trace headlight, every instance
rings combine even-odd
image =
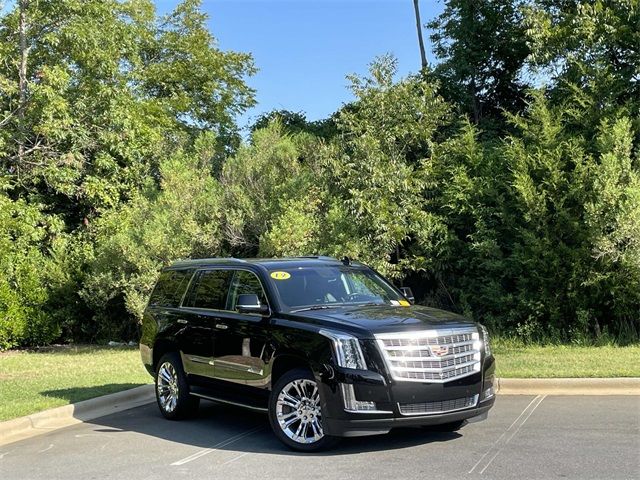
[[[479,325],[482,332],[485,350],[485,353],[487,356],[491,355],[491,351],[489,334],[488,331],[484,325]]]
[[[320,334],[331,339],[335,356],[337,363],[340,367],[365,370],[367,368],[363,353],[361,349],[360,344],[357,338],[347,334],[324,330],[320,330]]]

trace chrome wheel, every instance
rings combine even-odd
[[[278,424],[285,435],[295,442],[302,444],[310,444],[321,440],[324,436],[322,425],[319,391],[316,382],[308,379],[298,379],[286,384],[279,394],[276,403],[276,416]]]
[[[157,380],[157,388],[158,398],[160,405],[165,412],[170,413],[174,411],[177,405],[179,392],[177,373],[173,365],[169,362],[164,362],[158,371]]]

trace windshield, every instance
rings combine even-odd
[[[272,282],[276,288],[282,303],[291,310],[301,309],[310,307],[327,308],[334,306],[357,304],[372,304],[403,305],[407,304],[406,299],[402,296],[381,277],[368,268],[344,266],[315,266],[273,270],[269,272]]]

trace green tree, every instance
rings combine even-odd
[[[197,1],[186,0],[165,18],[156,17],[152,1],[80,0],[43,0],[36,2],[22,1],[0,20],[0,40],[4,61],[0,66],[0,76],[4,86],[0,106],[5,123],[0,133],[3,169],[15,173],[14,179],[25,194],[39,196],[39,200],[66,215],[72,229],[85,217],[89,219],[128,200],[130,193],[144,184],[146,178],[157,173],[158,159],[173,149],[189,145],[205,130],[214,135],[219,155],[233,146],[237,134],[233,116],[253,104],[253,93],[244,82],[244,77],[254,71],[249,55],[221,51],[216,46]]]
[[[219,50],[196,0],[185,0],[167,15],[159,18],[151,0],[20,0],[0,16],[0,164],[3,170],[2,235],[15,244],[5,252],[6,278],[2,278],[5,306],[0,308],[0,324],[17,328],[16,333],[1,333],[0,346],[30,344],[56,338],[82,340],[99,338],[106,334],[130,336],[147,292],[161,265],[180,256],[203,255],[218,248],[215,231],[218,194],[214,187],[193,185],[194,191],[182,191],[176,178],[179,167],[170,162],[187,163],[185,170],[196,168],[198,180],[216,183],[209,173],[220,170],[223,158],[237,147],[240,139],[234,118],[254,103],[254,93],[244,82],[255,70],[250,55]],[[23,217],[35,221],[33,232],[20,222]],[[183,205],[172,194],[194,201],[193,206]],[[22,231],[29,232],[23,241],[12,238]],[[168,208],[185,208],[185,218]],[[136,235],[141,224],[148,240]],[[161,238],[166,250],[152,243]],[[170,216],[185,224],[172,225]],[[42,329],[31,327],[42,320]],[[208,198],[199,196],[203,188]],[[185,173],[183,181],[193,180]]]
[[[85,334],[90,334],[92,338],[135,338],[137,326],[160,269],[176,259],[219,256],[221,246],[221,194],[218,182],[210,175],[208,163],[209,152],[202,150],[194,154],[176,153],[171,159],[163,160],[160,165],[160,187],[151,181],[125,205],[111,210],[91,226],[91,236],[95,248],[80,295],[94,312],[94,318],[90,325],[85,327]]]
[[[435,55],[440,61],[435,67],[433,73],[440,83],[440,91],[444,98],[454,104],[476,124],[487,130],[500,132],[504,128],[503,111],[518,112],[523,108],[526,84],[523,80],[522,69],[529,52],[526,39],[521,8],[524,2],[519,0],[448,0],[442,13],[426,25],[434,31],[431,35]]]
[[[635,123],[636,135],[640,130],[640,18],[640,3],[636,0],[607,0],[583,1],[535,0],[527,10],[527,36],[532,47],[532,65],[537,68],[544,77],[550,80],[551,93],[554,103],[560,104],[568,97],[574,98],[574,129],[590,137],[595,136],[602,120],[620,113],[629,116]],[[640,141],[636,136],[636,148]]]
[[[426,245],[437,245],[442,234],[442,222],[425,207],[429,186],[431,165],[430,160],[431,148],[440,129],[450,122],[449,107],[435,91],[435,86],[419,77],[410,77],[394,82],[397,67],[395,59],[387,56],[377,60],[371,65],[369,77],[350,77],[352,91],[356,99],[353,105],[341,111],[338,118],[337,150],[326,155],[325,168],[331,202],[327,214],[328,234],[323,244],[330,254],[347,255],[367,261],[383,272],[398,277],[403,273],[424,267],[421,261],[428,257],[415,258],[407,247],[418,238]]]
[[[250,127],[252,133],[258,130],[265,128],[271,123],[277,120],[281,124],[283,129],[288,133],[293,134],[304,132],[323,138],[329,139],[336,135],[337,129],[334,116],[325,119],[314,121],[308,121],[304,112],[294,112],[286,110],[272,110],[272,111],[261,114]]]
[[[304,134],[291,135],[287,133],[283,124],[277,118],[264,128],[253,132],[251,144],[242,146],[234,157],[227,160],[224,165],[220,180],[223,190],[225,210],[224,228],[226,244],[229,251],[236,255],[245,256],[253,256],[263,252],[264,248],[261,243],[263,236],[269,232],[277,218],[289,207],[293,208],[293,201],[308,197],[312,182],[312,173],[302,158]],[[272,244],[268,251],[275,253],[279,249]]]
[[[50,263],[40,248],[47,238],[54,235],[61,229],[60,221],[55,218],[43,215],[39,205],[29,204],[22,200],[15,201],[10,198],[10,186],[5,178],[0,178],[0,267],[2,271],[0,278],[0,350],[20,345],[42,345],[54,340],[60,333],[60,325],[48,318],[44,308],[49,298],[46,279]]]
[[[598,337],[604,332],[627,339],[637,338],[640,277],[638,270],[638,225],[640,208],[638,184],[640,173],[631,148],[633,133],[630,120],[624,117],[604,122],[599,126],[595,152],[590,151],[589,142],[574,134],[568,107],[550,107],[540,91],[534,97],[526,117],[513,118],[519,133],[509,138],[502,151],[510,169],[512,190],[507,205],[515,214],[511,218],[512,244],[507,246],[506,271],[511,280],[507,291],[513,299],[512,310],[503,316],[503,327],[514,328],[523,335],[535,339],[547,335],[558,338],[579,339]]]

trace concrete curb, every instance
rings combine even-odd
[[[532,379],[498,378],[498,393],[504,395],[601,395],[613,396],[622,395],[640,395],[640,378],[566,378]]]
[[[0,446],[47,433],[54,430],[97,418],[114,413],[147,404],[155,400],[154,385],[144,385],[142,386],[119,392],[40,412],[0,423]]]

